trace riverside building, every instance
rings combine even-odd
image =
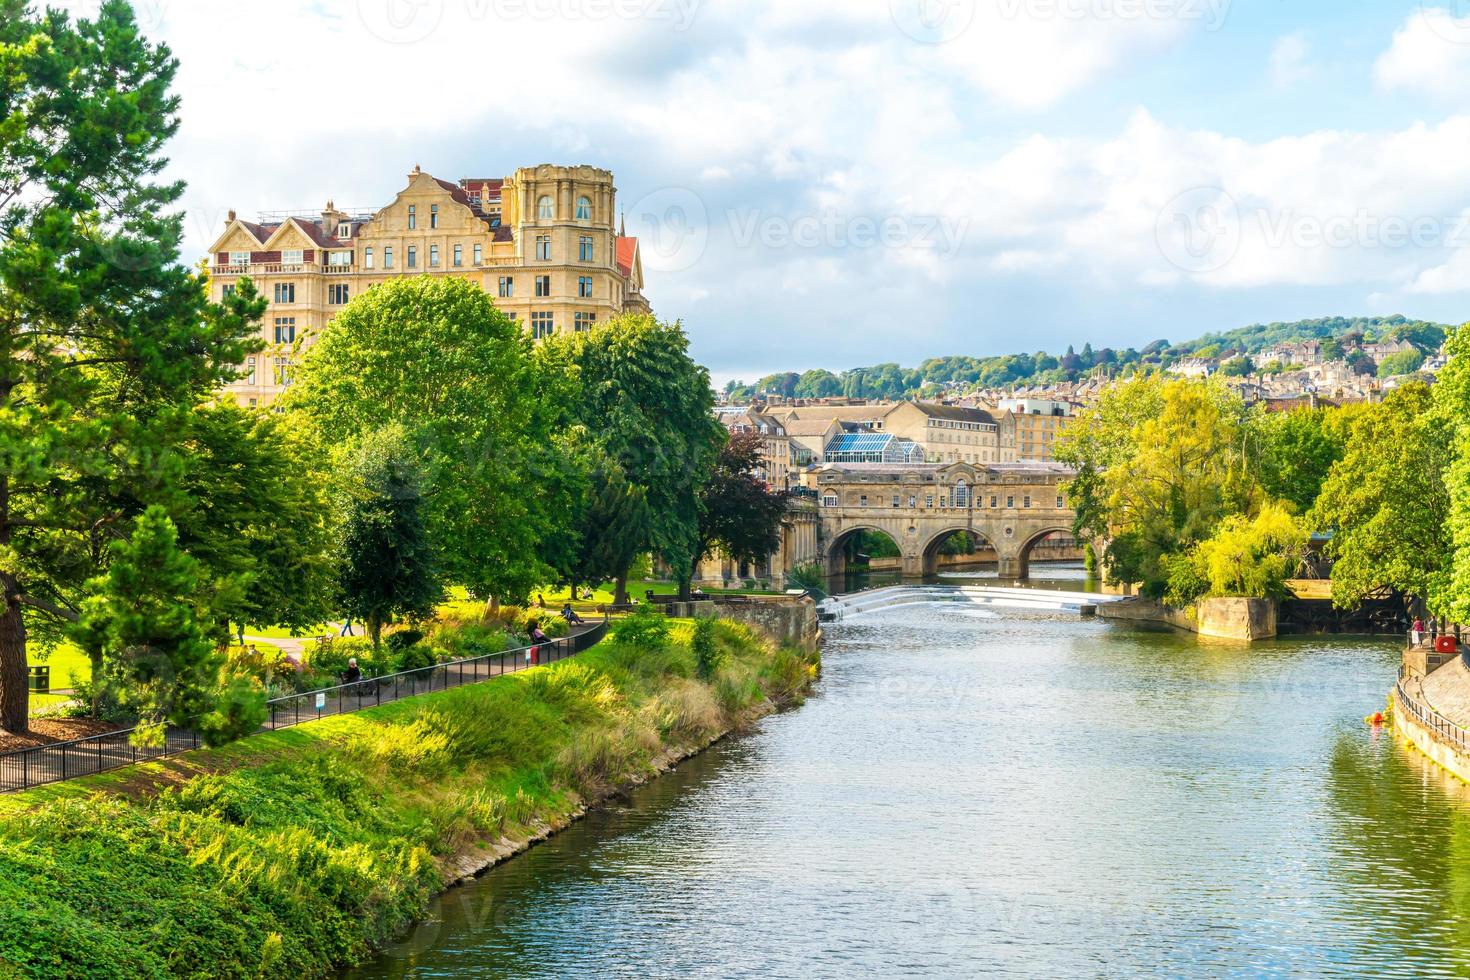
[[[291,383],[291,370],[300,353],[350,300],[375,284],[397,277],[419,275],[455,276],[475,282],[533,338],[589,329],[594,323],[625,312],[647,312],[638,239],[626,235],[616,217],[616,192],[611,171],[588,166],[542,165],[517,169],[511,177],[441,180],[415,167],[393,202],[377,210],[341,209],[329,201],[320,212],[262,212],[253,223],[230,211],[223,231],[210,249],[212,299],[222,299],[247,275],[269,304],[261,325],[266,348],[240,365],[240,378],[226,388],[242,406],[267,406]]]

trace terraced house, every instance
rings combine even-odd
[[[262,324],[266,349],[248,359],[229,391],[241,405],[266,406],[290,384],[292,367],[300,353],[347,302],[373,285],[396,276],[441,275],[468,278],[495,298],[495,303],[535,337],[589,329],[596,322],[624,312],[648,312],[637,239],[626,235],[617,216],[613,173],[589,166],[543,165],[519,169],[507,178],[464,178],[455,183],[433,177],[416,166],[395,201],[377,210],[338,209],[330,200],[319,213],[263,212],[254,223],[229,212],[225,229],[211,248],[212,294],[219,300],[247,275],[270,303]]]

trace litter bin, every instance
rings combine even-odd
[[[40,693],[48,693],[50,689],[50,667],[45,665],[29,666],[28,687],[31,692]]]
[[[1457,642],[1455,637],[1451,635],[1441,635],[1436,638],[1435,645],[1435,652],[1451,654],[1457,652]]]

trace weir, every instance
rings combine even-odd
[[[1084,616],[1093,615],[1100,604],[1115,601],[1123,597],[1093,593],[983,586],[898,585],[827,598],[817,609],[824,620],[841,620],[849,616],[891,607],[930,603],[963,603],[982,606],[1076,613]]]

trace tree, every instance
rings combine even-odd
[[[163,507],[154,505],[138,519],[130,539],[111,543],[111,564],[106,575],[96,582],[72,635],[84,649],[100,652],[101,673],[91,682],[109,700],[140,720],[139,742],[160,745],[163,725],[190,726],[209,712],[222,660],[209,636],[216,612],[199,605],[208,580],[200,563],[179,548],[176,529]]]
[[[310,419],[326,444],[350,446],[371,433],[397,424],[413,447],[423,496],[422,515],[429,541],[446,581],[466,586],[474,595],[494,601],[519,601],[554,574],[543,557],[542,542],[557,533],[569,508],[557,442],[551,436],[557,379],[545,377],[520,327],[497,309],[478,285],[458,278],[421,276],[391,280],[355,297],[335,318],[305,355],[286,403]]]
[[[1425,355],[1417,350],[1405,350],[1385,357],[1377,366],[1376,373],[1380,380],[1414,373],[1418,371],[1425,359]]]
[[[1329,338],[1322,341],[1319,349],[1321,358],[1323,362],[1328,362],[1342,360],[1344,357],[1344,349],[1342,344],[1335,338]]]
[[[756,391],[761,394],[774,394],[789,399],[795,395],[800,376],[794,372],[783,372],[762,377],[756,384]]]
[[[1444,576],[1435,592],[1433,604],[1439,613],[1457,622],[1470,622],[1470,520],[1470,422],[1470,325],[1465,325],[1451,335],[1445,349],[1449,358],[1432,391],[1433,417],[1426,422],[1427,437],[1448,442],[1447,463],[1442,467],[1445,492],[1444,536],[1448,538],[1450,553],[1443,566]],[[1438,456],[1425,456],[1420,467],[1433,469]],[[1417,381],[1398,390],[1422,388]]]
[[[572,519],[573,544],[557,567],[558,582],[575,592],[577,586],[613,580],[626,573],[650,538],[650,514],[645,489],[631,481],[621,465],[596,444],[586,446],[584,460],[587,474],[586,491],[579,500]]]
[[[1268,502],[1252,517],[1233,515],[1225,519],[1215,533],[1185,554],[1168,560],[1169,586],[1165,598],[1171,605],[1186,606],[1206,597],[1284,598],[1288,593],[1286,582],[1300,565],[1308,536],[1297,520],[1279,502]]]
[[[1334,532],[1324,551],[1335,561],[1332,573],[1333,604],[1349,609],[1380,589],[1388,588],[1425,599],[1442,588],[1451,559],[1451,540],[1446,524],[1451,504],[1442,473],[1449,452],[1451,433],[1432,413],[1433,401],[1428,387],[1416,381],[1394,390],[1380,403],[1363,412],[1354,423],[1342,459],[1333,466],[1308,520],[1315,529]]]
[[[365,435],[360,441],[346,503],[342,543],[341,590],[346,614],[365,622],[375,653],[381,649],[382,627],[400,617],[423,618],[431,615],[444,594],[423,514],[416,452],[402,427],[394,426]]]
[[[1251,358],[1247,356],[1237,356],[1227,360],[1220,366],[1220,374],[1227,377],[1245,377],[1255,372],[1255,366]]]
[[[720,451],[712,471],[702,489],[698,537],[692,564],[697,564],[717,547],[734,561],[755,563],[771,555],[779,547],[781,524],[789,505],[788,494],[770,490],[755,474],[761,465],[762,437],[755,432],[740,432],[732,435]]]
[[[0,628],[0,728],[27,730],[26,658],[28,630],[52,630],[77,620],[89,584],[109,560],[108,542],[127,535],[137,504],[123,491],[154,466],[185,413],[234,376],[252,345],[246,339],[259,307],[246,295],[219,307],[208,303],[203,278],[177,263],[183,217],[172,211],[183,185],[157,182],[163,145],[177,128],[177,99],[168,92],[177,66],[166,49],[141,39],[126,1],[104,0],[93,20],[74,21],[55,9],[34,15],[21,0],[0,0],[0,458]]]
[[[654,551],[661,556],[687,590],[699,533],[699,491],[711,470],[726,430],[713,416],[713,398],[707,371],[688,356],[688,340],[680,323],[663,323],[648,315],[627,314],[599,324],[587,333],[556,335],[537,349],[547,375],[569,379],[570,391],[557,399],[566,414],[562,424],[580,423],[609,458],[617,463],[631,485],[640,488],[646,499],[648,519],[646,526],[619,529],[626,537],[626,552]],[[626,567],[616,577],[616,601],[626,601]]]
[[[1079,469],[1066,491],[1078,515],[1078,534],[1110,539],[1104,562],[1114,581],[1141,584],[1147,595],[1162,595],[1168,580],[1167,560],[1211,535],[1224,517],[1248,510],[1254,486],[1241,449],[1244,408],[1238,397],[1216,383],[1146,379],[1113,387],[1098,406],[1083,413],[1062,439],[1057,457]]]
[[[1302,514],[1313,506],[1332,467],[1345,453],[1353,420],[1362,412],[1358,405],[1334,408],[1298,409],[1286,412],[1274,412],[1258,409],[1252,413],[1248,425],[1256,458],[1255,465],[1263,488],[1268,496],[1290,502]]]
[[[802,374],[794,389],[795,396],[805,398],[820,398],[837,396],[841,394],[842,388],[841,383],[837,376],[828,371],[820,369],[812,369]]]

